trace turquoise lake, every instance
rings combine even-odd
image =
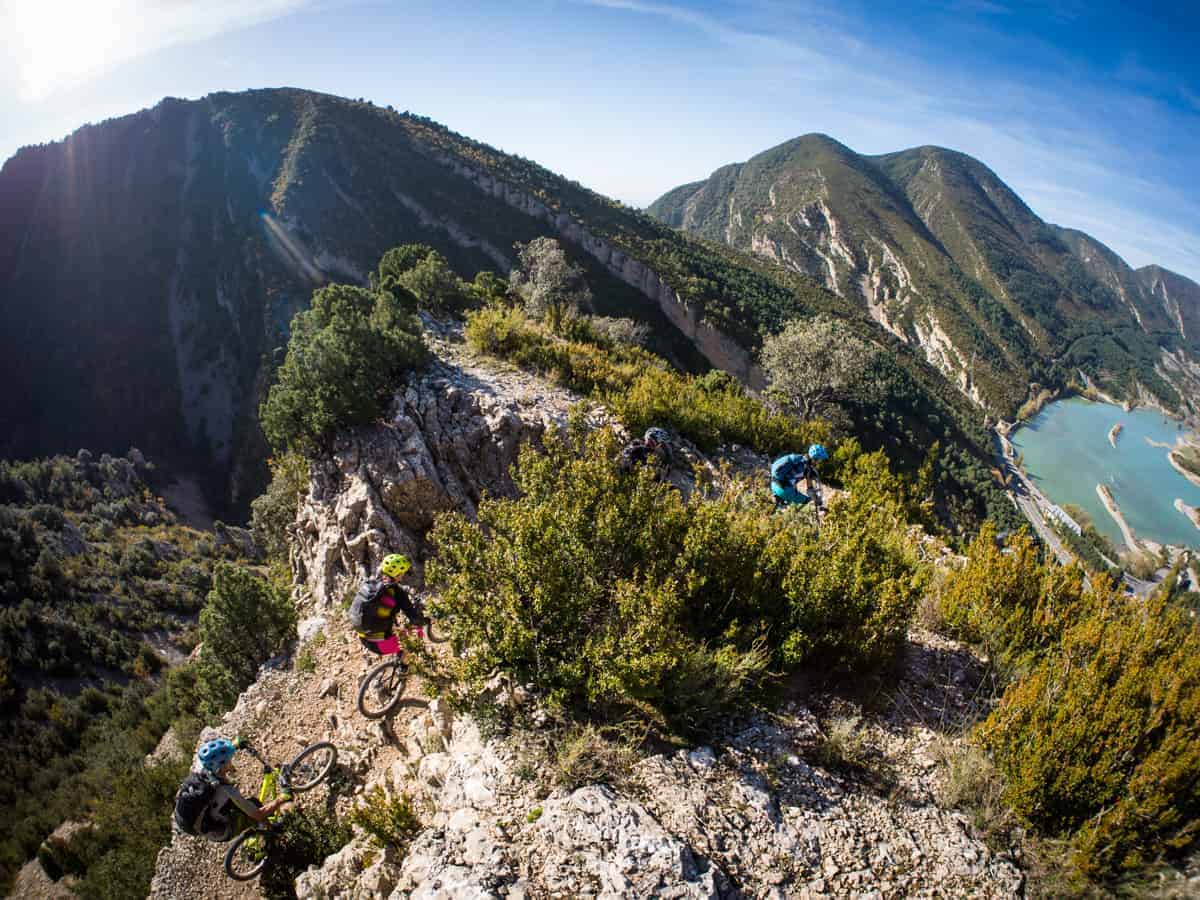
[[[1088,512],[1099,530],[1123,548],[1121,533],[1096,494],[1096,484],[1107,483],[1126,519],[1138,537],[1178,545],[1200,548],[1200,532],[1172,504],[1177,497],[1192,506],[1200,505],[1200,490],[1169,465],[1166,448],[1151,446],[1146,439],[1173,445],[1182,433],[1177,423],[1152,410],[1136,409],[1127,413],[1120,407],[1075,397],[1049,404],[1037,417],[1011,435],[1012,443],[1024,457],[1024,467],[1041,490],[1056,504],[1075,504]],[[1125,426],[1114,449],[1108,441],[1108,432],[1117,422]]]

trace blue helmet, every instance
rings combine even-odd
[[[223,737],[204,743],[197,752],[196,758],[202,768],[210,772],[216,773],[220,769],[226,765],[232,760],[237,748],[233,742]]]
[[[809,447],[808,454],[810,460],[817,461],[829,460],[829,454],[823,445],[814,443]]]

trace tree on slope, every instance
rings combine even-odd
[[[510,282],[515,292],[524,299],[526,311],[530,316],[545,321],[554,333],[560,332],[567,319],[591,304],[591,292],[584,278],[583,270],[568,260],[559,242],[552,238],[542,237],[525,244],[517,244],[519,264],[510,274]]]
[[[394,283],[390,288],[373,291],[346,285],[330,285],[314,293],[312,307],[294,317],[286,359],[278,371],[277,380],[260,408],[260,419],[265,436],[276,450],[294,449],[311,453],[338,427],[369,422],[381,414],[402,374],[427,359],[418,321],[410,311],[416,302],[405,300],[406,289]]]
[[[782,331],[765,339],[760,354],[760,363],[768,379],[771,391],[802,419],[830,418],[832,413],[847,403],[866,372],[875,352],[871,346],[853,334],[846,326],[827,316],[818,316],[812,319],[797,319],[788,323]]]
[[[295,633],[296,613],[286,591],[245,568],[222,562],[217,565],[213,577],[213,587],[199,621],[199,637],[201,642],[199,674],[204,702],[216,713],[232,706],[241,690],[253,682],[261,664],[282,650]]]

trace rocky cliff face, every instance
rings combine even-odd
[[[357,682],[368,663],[343,621],[340,601],[355,578],[394,548],[422,559],[424,534],[438,510],[473,512],[483,492],[511,491],[507,470],[521,444],[562,425],[574,396],[529,376],[474,359],[451,330],[433,336],[439,364],[398,391],[388,422],[346,434],[314,476],[293,529],[297,601],[303,613],[297,655],[270,663],[216,730],[247,735],[272,758],[283,760],[313,739],[337,742],[344,777],[304,798],[345,815],[366,796],[412,796],[424,827],[404,855],[376,846],[365,832],[295,882],[301,898],[680,897],[1018,896],[1023,879],[1014,862],[987,849],[964,816],[938,804],[945,771],[940,754],[953,730],[977,712],[973,698],[980,663],[964,649],[927,635],[914,635],[893,700],[868,715],[851,700],[798,692],[777,714],[752,714],[730,724],[709,746],[647,755],[594,782],[563,781],[537,728],[488,738],[473,719],[423,698],[418,684],[390,723],[367,723],[353,707]],[[257,897],[255,885],[235,886],[220,875],[220,847],[179,835],[160,855],[151,895],[158,898],[207,898],[219,884],[223,896]],[[849,721],[863,742],[865,767],[838,767],[824,749],[833,720]],[[494,682],[491,701],[524,707],[529,722],[538,722],[537,700],[518,685]],[[604,410],[592,407],[587,416],[595,425],[606,421]],[[312,667],[293,665],[302,654]]]
[[[1178,327],[1181,336],[1190,341],[1196,340],[1200,332],[1200,285],[1154,264],[1137,270],[1136,276],[1141,285],[1161,304],[1168,319]]]
[[[122,452],[133,444],[183,470],[199,472],[219,514],[245,503],[263,487],[265,448],[256,423],[257,405],[294,313],[308,304],[313,289],[329,281],[364,282],[387,248],[410,241],[432,245],[467,279],[483,268],[508,272],[515,242],[560,232],[593,267],[588,274],[607,314],[638,316],[652,325],[660,349],[691,366],[700,356],[668,321],[682,325],[697,342],[726,353],[731,368],[748,369],[745,353],[703,330],[649,268],[614,251],[503,180],[460,162],[444,146],[468,143],[429,123],[370,105],[294,89],[213,95],[198,101],[165,100],[155,108],[79,130],[60,143],[24,149],[0,170],[0,368],[10,388],[0,399],[0,416],[9,426],[0,437],[0,456],[19,457],[88,448]]]

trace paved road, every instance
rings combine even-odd
[[[1036,532],[1041,539],[1053,552],[1061,564],[1068,565],[1074,561],[1074,555],[1048,525],[1041,513],[1038,503],[1027,494],[1016,494],[1015,499],[1020,509],[1033,526]]]
[[[1011,478],[1010,482],[1013,486],[1011,493],[1018,506],[1043,542],[1049,547],[1061,564],[1068,565],[1075,561],[1075,556],[1047,523],[1042,513],[1041,503],[1047,502],[1037,489],[1028,483],[1015,468],[1011,466],[1007,460],[1002,460],[1002,464]],[[1122,578],[1123,584],[1127,589],[1140,596],[1147,596],[1157,586],[1157,582],[1143,581],[1124,572]]]

